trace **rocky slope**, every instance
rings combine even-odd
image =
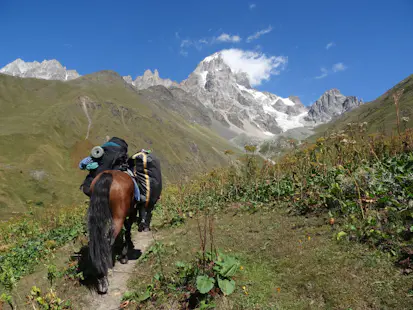
[[[347,96],[342,95],[338,89],[331,89],[323,94],[311,107],[308,112],[308,114],[305,118],[306,120],[314,122],[315,124],[326,123],[330,121],[334,118],[341,115],[346,112],[358,107],[363,103],[363,101],[353,96],[345,97]]]
[[[50,80],[57,80],[66,81],[78,78],[80,76],[76,70],[68,70],[64,67],[56,60],[45,60],[41,63],[36,61],[32,62],[25,62],[20,59],[18,59],[0,69],[0,73],[15,76],[27,78],[34,78]]]
[[[178,87],[178,83],[172,81],[172,80],[168,79],[164,79],[160,78],[158,70],[155,69],[153,74],[150,69],[145,71],[143,76],[139,76],[133,81],[131,75],[123,77],[125,81],[134,86],[138,89],[145,89],[150,87],[153,86],[161,85],[168,88],[173,86]]]

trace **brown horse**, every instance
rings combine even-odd
[[[102,172],[96,176],[91,185],[91,196],[88,214],[89,250],[91,262],[96,269],[99,275],[98,286],[98,293],[106,294],[108,287],[107,275],[108,269],[113,267],[114,263],[114,246],[124,224],[125,226],[125,242],[122,237],[122,250],[120,258],[120,262],[123,264],[127,263],[128,259],[127,255],[129,247],[133,247],[131,236],[131,228],[133,223],[136,219],[136,211],[134,208],[134,184],[130,176],[121,171],[113,170],[108,170]]]

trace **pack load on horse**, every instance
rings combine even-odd
[[[160,161],[150,150],[143,149],[129,158],[128,165],[137,181],[140,191],[140,201],[137,202],[137,206],[139,211],[139,226],[138,231],[150,231],[150,224],[152,216],[152,212],[155,205],[160,198],[162,190],[162,179]]]
[[[79,169],[89,171],[89,173],[86,177],[81,187],[86,195],[90,197],[90,186],[94,178],[101,172],[107,170],[126,170],[127,166],[128,154],[128,145],[125,140],[117,137],[113,137],[101,146],[94,147],[91,152],[91,155],[83,159],[79,164]]]
[[[90,171],[82,185],[84,193],[90,197],[90,202],[88,212],[89,254],[93,264],[98,274],[98,291],[105,294],[108,288],[107,271],[114,266],[114,248],[116,241],[121,241],[122,247],[120,262],[124,265],[128,260],[128,250],[134,247],[131,238],[131,228],[137,217],[137,209],[134,204],[145,210],[140,211],[141,217],[148,227],[151,217],[151,212],[161,193],[162,185],[159,160],[147,151],[137,153],[128,160],[127,156],[128,146],[125,141],[115,136],[100,147],[94,147],[91,152],[91,156],[84,158],[79,165],[80,169]],[[125,241],[120,232],[125,225]],[[127,168],[129,162],[133,165],[133,172]],[[141,155],[143,160],[141,166],[139,159]],[[140,186],[137,186],[136,177],[139,181]],[[147,208],[151,208],[149,212],[145,212]],[[139,194],[141,189],[144,195]]]

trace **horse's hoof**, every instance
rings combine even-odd
[[[99,279],[98,280],[98,285],[97,290],[99,294],[106,294],[108,290],[108,282],[106,277],[103,278]]]
[[[122,264],[127,264],[128,262],[128,258],[126,257],[122,258],[120,260],[121,265]]]

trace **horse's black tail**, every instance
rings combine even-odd
[[[95,184],[93,190],[88,211],[89,250],[90,255],[92,262],[100,275],[107,275],[108,268],[112,268],[112,259],[110,242],[112,235],[112,216],[109,203],[109,197],[110,189],[113,179],[112,174],[108,173],[103,173],[99,178]]]

